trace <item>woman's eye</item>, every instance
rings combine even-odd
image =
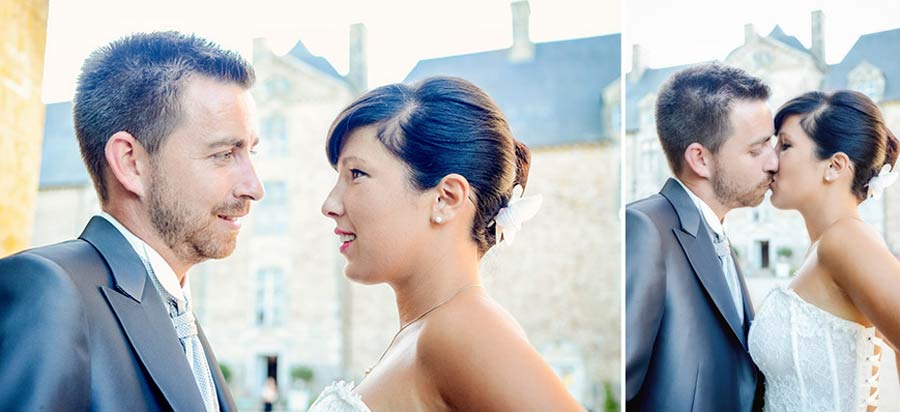
[[[780,146],[781,151],[787,150],[787,149],[791,147],[791,145],[787,143],[782,143]]]
[[[352,179],[356,179],[363,176],[367,176],[365,175],[367,174],[357,169],[352,169],[350,170]]]

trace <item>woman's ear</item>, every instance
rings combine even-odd
[[[449,174],[442,179],[435,188],[437,195],[435,199],[432,203],[431,219],[433,223],[440,224],[447,222],[458,216],[468,202],[471,188],[466,178],[458,174]]]
[[[823,177],[826,182],[831,182],[836,181],[847,175],[852,182],[853,171],[852,168],[852,163],[847,155],[842,152],[836,152],[827,162]]]

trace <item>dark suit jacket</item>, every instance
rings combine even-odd
[[[743,295],[745,323],[741,324],[707,226],[700,212],[686,191],[677,181],[670,179],[658,194],[628,205],[626,211],[626,392],[628,411],[671,411],[746,412],[761,409],[761,376],[747,351],[747,335],[753,312],[743,278],[739,273]]]
[[[201,396],[169,316],[139,257],[121,233],[104,218],[94,216],[78,239],[25,251],[0,260],[0,411],[103,411],[118,412],[165,411],[196,412],[205,410]],[[231,396],[205,335],[200,331],[199,336],[206,352],[222,411],[237,411]]]

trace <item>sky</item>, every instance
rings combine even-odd
[[[382,0],[286,1],[264,0],[245,1],[205,0],[121,0],[50,0],[42,100],[47,103],[71,99],[81,64],[91,51],[130,33],[163,30],[175,30],[200,35],[251,59],[253,38],[264,37],[275,53],[287,53],[299,39],[312,53],[327,58],[339,73],[346,74],[348,67],[349,25],[362,22],[367,28],[367,50],[370,87],[402,81],[419,60],[509,47],[512,42],[510,0]],[[622,11],[617,0],[531,0],[530,34],[533,41],[542,42],[600,35],[621,32]]]
[[[627,73],[632,63],[632,44],[640,44],[642,58],[647,66],[655,68],[712,60],[724,60],[730,51],[744,43],[744,24],[753,24],[757,34],[767,36],[777,24],[788,34],[794,36],[808,48],[811,42],[811,11],[822,10],[824,15],[825,53],[828,64],[837,63],[845,56],[860,35],[891,29],[900,28],[900,0],[769,0],[742,1],[704,0],[629,0],[625,2],[623,28],[623,64]]]

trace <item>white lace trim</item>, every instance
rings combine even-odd
[[[317,399],[310,407],[309,412],[371,412],[369,408],[364,404],[361,398],[358,394],[353,393],[355,383],[341,380],[333,383],[327,387],[322,391]]]

